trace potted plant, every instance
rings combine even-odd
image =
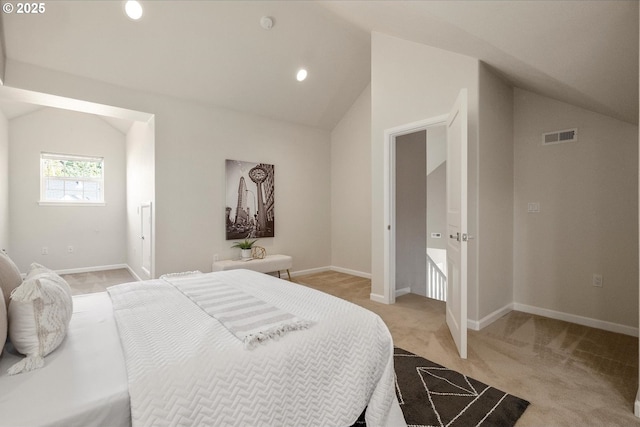
[[[245,241],[236,242],[233,246],[232,244],[232,248],[236,248],[236,247],[241,249],[241,254],[242,260],[248,260],[252,259],[251,251],[252,247],[257,240],[250,241],[247,239],[243,240]]]

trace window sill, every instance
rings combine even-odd
[[[39,201],[37,205],[44,206],[64,206],[85,207],[101,207],[106,206],[106,202],[57,202]]]

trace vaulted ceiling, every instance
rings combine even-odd
[[[215,1],[143,1],[144,17],[134,22],[123,15],[123,1],[46,1],[46,12],[38,15],[2,14],[7,61],[22,62],[147,92],[159,93],[310,126],[332,129],[370,81],[370,32],[380,32],[479,58],[516,86],[633,123],[638,123],[638,1]],[[309,69],[309,78],[303,83],[295,81],[295,72],[302,67]],[[275,25],[268,31],[259,26],[261,16],[272,16]],[[11,85],[10,71],[5,84]]]

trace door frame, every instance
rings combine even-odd
[[[141,204],[139,207],[140,217],[140,239],[141,243],[140,262],[140,268],[148,277],[150,279],[154,277],[154,258],[153,254],[154,250],[154,240],[153,236],[154,230],[153,225],[153,202],[149,201]],[[144,225],[145,219],[144,210],[148,207],[150,220],[149,228],[150,236],[144,236]],[[149,248],[149,271],[144,266],[144,247],[146,242],[148,242]]]
[[[430,118],[390,128],[384,131],[384,157],[383,161],[384,169],[383,173],[384,181],[384,225],[385,229],[384,238],[384,261],[383,265],[384,289],[384,304],[394,304],[396,299],[396,252],[395,248],[396,238],[396,196],[395,192],[396,178],[396,138],[408,134],[424,130],[430,127],[447,124],[448,113]]]

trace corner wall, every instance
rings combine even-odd
[[[30,264],[35,261],[55,270],[60,270],[122,264],[126,263],[125,246],[125,136],[96,116],[67,110],[47,108],[10,120],[9,207],[11,222],[11,256],[20,270],[26,272]],[[105,206],[40,206],[40,155],[41,151],[105,157]],[[48,255],[41,255],[41,247],[48,247]],[[73,253],[68,253],[67,246],[73,246]]]
[[[446,245],[447,241],[446,234],[446,165],[446,161],[441,164],[428,175],[426,180],[427,186],[427,247],[446,251]],[[431,233],[439,233],[441,237],[432,237]]]
[[[9,60],[6,74],[8,86],[146,112],[155,116],[155,275],[190,270],[211,271],[212,257],[216,254],[222,259],[240,256],[238,251],[230,248],[232,241],[225,241],[225,159],[265,162],[275,165],[276,237],[260,239],[258,244],[265,247],[269,254],[283,253],[293,255],[293,271],[327,267],[331,262],[330,181],[327,176],[330,170],[330,133],[325,130],[303,126],[159,95],[141,92]]]
[[[384,221],[384,143],[384,130],[449,113],[461,89],[467,87],[469,96],[469,148],[468,153],[469,175],[469,216],[468,233],[477,236],[477,194],[478,138],[477,128],[478,112],[478,60],[425,45],[373,32],[372,37],[372,135],[371,142],[372,164],[372,295],[384,297],[385,264],[384,253],[384,238],[388,228]],[[476,245],[470,242],[468,252],[468,286],[469,318],[477,319],[477,258]]]
[[[513,88],[496,76],[483,62],[479,69],[479,114],[478,199],[478,234],[476,243],[478,254],[478,318],[481,322],[473,327],[478,329],[500,316],[513,301],[513,214],[514,192],[513,103]]]
[[[6,55],[5,34],[4,29],[3,16],[0,16],[0,35],[2,36],[0,39],[0,85],[5,83],[5,73]]]
[[[9,218],[9,145],[8,122],[5,116],[0,111],[0,250],[3,249],[10,253]]]
[[[639,388],[636,397],[634,407],[634,412],[635,416],[640,418],[640,370],[638,376]],[[639,151],[638,166],[638,170],[640,170],[640,149]],[[639,255],[637,261],[640,269],[640,250]],[[640,291],[639,291],[638,305],[640,308]],[[639,312],[638,323],[640,329],[640,309]],[[640,59],[639,61],[639,84],[640,82]],[[639,289],[640,289],[640,276],[637,283]],[[638,217],[639,227],[640,229],[640,214]],[[638,350],[639,360],[640,362],[640,347]],[[638,138],[640,142],[640,129],[639,131]],[[640,247],[640,232],[638,236]],[[640,213],[640,204],[637,209]],[[640,22],[640,10],[639,12],[639,24]],[[639,183],[639,194],[640,192],[640,182]],[[640,89],[639,91],[639,100],[640,98]],[[639,123],[640,121],[640,113],[639,115]],[[639,201],[640,199],[640,193],[639,195]],[[640,180],[640,175],[638,179]],[[640,34],[639,39],[640,41]]]
[[[514,106],[515,163],[514,262],[514,300],[519,304],[634,328],[638,327],[638,127],[618,120],[516,88]],[[542,133],[578,127],[578,141],[542,146]],[[540,213],[527,213],[528,202],[540,202]],[[603,275],[603,287],[593,287],[593,274]]]
[[[446,252],[447,245],[446,220],[447,213],[446,202],[446,153],[447,149],[446,132],[446,125],[427,128],[427,166],[426,170],[427,194],[427,247],[442,250]],[[431,233],[439,233],[441,237],[431,237]],[[440,260],[434,260],[437,264]],[[446,264],[446,258],[442,267]]]
[[[426,174],[427,152],[427,132],[423,130],[397,137],[395,146],[396,152],[396,164],[403,166],[396,169],[395,191],[396,203],[396,290],[409,288],[410,292],[426,296],[426,277],[427,273],[426,264],[427,236],[427,183]]]
[[[369,84],[331,133],[331,265],[337,269],[370,278],[371,268],[371,184],[371,88]]]

